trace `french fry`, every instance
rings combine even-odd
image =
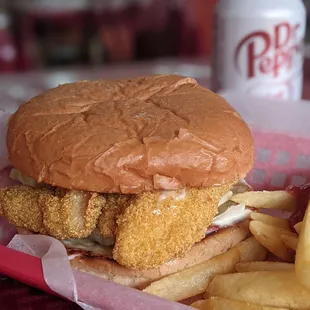
[[[285,234],[289,235],[293,235],[295,234],[281,229],[264,223],[259,221],[251,221],[249,226],[252,233],[256,240],[272,253],[283,260],[287,262],[294,262],[294,251],[287,247],[281,239],[281,235]]]
[[[244,262],[261,261],[265,260],[267,256],[267,251],[264,246],[262,246],[253,236],[249,238],[240,243],[236,246],[236,249],[238,249],[240,257],[239,258],[239,262]]]
[[[296,272],[296,276],[299,282],[303,285],[310,291],[310,213],[309,215],[310,209],[310,203],[309,201],[302,224],[299,236],[297,248],[296,253],[295,268]]]
[[[310,292],[298,282],[294,271],[259,271],[257,272],[235,273],[236,274],[219,275],[215,276],[211,283],[205,296],[205,297],[214,296],[236,300],[256,305],[276,307],[303,310],[310,310]]]
[[[202,310],[256,310],[290,310],[286,308],[264,307],[266,306],[255,305],[243,302],[217,297],[211,297],[211,298],[204,300],[200,300],[192,304],[191,307]]]
[[[230,199],[237,203],[242,203],[247,206],[256,208],[261,209],[261,208],[270,209],[275,209],[293,212],[296,210],[296,200],[294,196],[289,193],[285,191],[255,191],[251,192],[246,192],[235,195]]]
[[[229,273],[235,271],[235,267],[238,262],[243,261],[265,259],[266,255],[266,250],[252,237],[245,240],[226,252],[208,261],[168,276],[154,282],[144,289],[145,292],[175,301],[183,300],[192,296],[195,296],[206,291],[209,284],[215,275]]]
[[[228,251],[206,262],[170,275],[152,283],[142,291],[170,300],[175,301],[182,300],[199,294],[205,292],[212,279],[216,274],[220,274],[234,272],[236,263],[239,261],[239,251],[235,248],[233,248]]]
[[[280,238],[284,243],[286,246],[296,251],[298,240],[298,235],[296,234],[293,235],[283,234],[280,237]]]
[[[294,270],[294,264],[290,263],[277,262],[261,261],[256,261],[254,262],[248,262],[238,263],[236,266],[236,271],[239,272],[244,272],[263,271],[271,271],[290,270]]]
[[[302,223],[303,222],[300,222],[294,225],[294,227],[295,231],[299,234],[301,229]]]
[[[273,226],[276,227],[286,230],[290,231],[290,227],[287,219],[275,217],[270,215],[265,214],[256,212],[252,212],[250,216],[251,219],[253,220],[257,220]]]

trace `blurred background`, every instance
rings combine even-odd
[[[177,73],[207,80],[210,75],[210,57],[212,49],[213,22],[212,17],[217,0],[0,0],[0,101],[7,103],[23,101],[47,88],[66,82],[70,82],[81,79],[127,76],[157,73]],[[310,0],[304,0],[305,3],[310,13]],[[310,30],[306,39],[310,42]]]
[[[35,70],[58,67],[87,66],[96,66],[109,63],[126,63],[164,58],[201,58],[210,56],[212,47],[212,15],[217,0],[0,0],[0,73],[6,72]],[[310,8],[310,1],[304,0],[305,4]],[[310,31],[307,38],[310,40]]]
[[[52,0],[0,0],[0,72],[38,70],[47,68],[81,66],[96,66],[109,63],[125,63],[162,58],[197,57],[205,57],[211,54],[212,19],[213,9],[217,0]]]

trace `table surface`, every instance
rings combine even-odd
[[[72,82],[79,80],[106,78],[115,78],[164,73],[174,73],[182,75],[194,77],[202,84],[206,86],[209,85],[211,73],[208,60],[171,60],[167,59],[163,60],[144,63],[112,66],[107,66],[99,68],[83,69],[83,68],[67,71],[61,70],[57,71],[20,74],[16,74],[0,75],[0,110],[14,111],[19,104],[38,94],[46,89],[57,86],[59,84]],[[75,304],[70,302],[45,293],[8,278],[0,278],[0,310],[12,309],[35,310],[48,309],[52,310],[73,309],[81,309]],[[305,60],[304,69],[304,78],[303,99],[310,99],[310,58]]]
[[[55,310],[73,310],[82,309],[77,305],[69,301],[59,298],[33,288],[11,279],[5,278],[0,278],[0,310],[40,310],[44,309]]]
[[[163,73],[170,74],[172,73],[196,78],[201,84],[207,87],[210,85],[210,81],[211,71],[208,60],[204,59],[182,59],[178,60],[172,59],[162,59],[157,61],[128,64],[89,68],[79,68],[72,70],[56,70],[47,72],[19,73],[0,75],[0,110],[14,111],[18,105],[49,88],[55,87],[60,84],[73,82],[79,80],[91,80],[103,78],[116,78],[138,76]],[[306,58],[304,66],[304,78],[303,99],[310,99],[310,58]]]

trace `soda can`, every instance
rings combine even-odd
[[[302,0],[219,0],[215,10],[215,27],[213,53],[212,78],[213,90],[217,91],[230,90],[246,93],[250,95],[289,100],[299,100],[302,94],[304,49],[303,45],[306,26],[306,10]]]

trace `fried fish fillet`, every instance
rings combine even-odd
[[[55,195],[45,195],[40,197],[40,202],[43,208],[43,222],[49,235],[59,239],[76,238],[81,238],[88,237],[95,228],[97,224],[102,208],[106,201],[103,196],[95,193],[71,190],[67,191],[62,189],[63,193],[57,191]]]
[[[106,202],[103,207],[98,223],[97,227],[100,233],[103,238],[110,238],[114,240],[117,226],[116,222],[118,217],[123,211],[128,204],[133,195],[110,194],[106,194]]]
[[[50,191],[46,189],[39,189],[28,186],[22,185],[18,185],[13,187],[5,188],[0,189],[0,203],[2,211],[1,213],[10,223],[42,234],[46,234],[46,230],[43,224],[43,213],[42,208],[39,201],[41,195],[46,195],[50,193]]]
[[[102,208],[106,201],[104,197],[95,193],[60,189],[54,189],[42,187],[36,188],[24,185],[20,185],[0,190],[0,203],[3,215],[7,218],[8,221],[17,226],[31,230],[31,231],[49,235],[60,239],[88,237],[96,227]]]
[[[109,238],[109,246],[116,239],[112,257],[120,264],[133,269],[147,269],[155,267],[181,256],[197,242],[204,238],[206,229],[212,222],[218,210],[218,203],[223,195],[229,190],[230,185],[204,189],[185,189],[177,191],[147,192],[137,195],[129,195],[109,194],[105,196],[95,193],[62,189],[42,188],[35,188],[27,186],[17,186],[0,190],[0,197],[1,212],[11,223],[29,230],[61,239],[93,237],[96,242],[102,238],[104,245]]]
[[[166,262],[182,256],[188,250],[197,242],[204,238],[206,229],[212,222],[218,210],[218,203],[223,195],[229,190],[230,185],[209,188],[205,189],[191,189],[176,191],[174,195],[163,192],[147,192],[137,195],[130,201],[129,205],[119,217],[117,221],[116,240],[115,246],[113,252],[114,259],[120,264],[133,269],[146,269],[158,266]]]

